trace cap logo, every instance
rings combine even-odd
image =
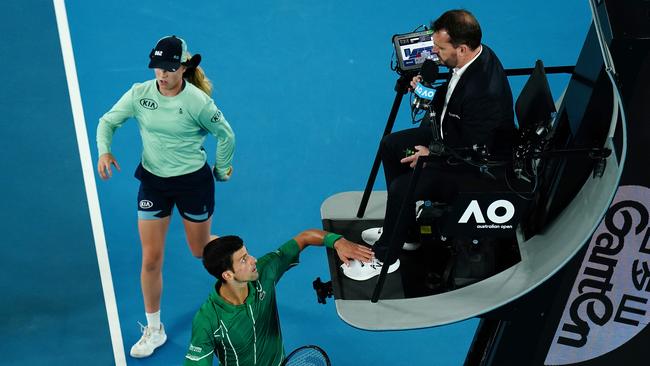
[[[161,56],[163,55],[163,51],[159,50],[156,50],[154,53],[155,56]]]

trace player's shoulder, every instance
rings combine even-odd
[[[146,98],[155,99],[156,95],[154,94],[158,93],[156,85],[156,79],[146,81],[142,82],[137,82],[132,85],[128,92],[135,98]]]
[[[202,90],[196,86],[189,82],[186,82],[185,91],[184,89],[184,94],[199,102],[204,104],[212,101],[212,98]]]
[[[218,312],[220,308],[218,304],[214,300],[214,291],[203,303],[195,314],[193,319],[194,323],[201,323],[205,322],[210,323],[218,319]]]
[[[136,91],[140,91],[140,92],[152,89],[152,88],[156,89],[156,82],[155,78],[150,80],[145,80],[147,81],[133,83],[131,87],[131,90]]]

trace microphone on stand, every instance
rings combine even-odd
[[[414,90],[415,95],[413,100],[412,107],[421,110],[428,110],[436,90],[431,85],[436,81],[438,74],[438,65],[434,59],[426,59],[423,63],[420,70],[420,76],[422,77],[422,81],[418,82]]]

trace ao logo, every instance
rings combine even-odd
[[[431,88],[424,87],[422,84],[418,83],[416,87],[415,92],[420,98],[422,98],[431,100],[435,94],[435,90]]]
[[[488,218],[492,223],[499,224],[505,223],[513,218],[515,211],[514,205],[510,202],[506,200],[497,200],[488,206],[486,214]],[[477,200],[472,200],[459,220],[458,223],[467,223],[472,215],[477,224],[482,224],[486,222]],[[498,208],[505,208],[505,213],[499,217],[496,212]]]
[[[141,200],[139,204],[140,208],[144,209],[148,209],[152,207],[153,205],[153,203],[151,201],[147,200]]]

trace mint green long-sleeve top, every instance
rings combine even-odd
[[[97,143],[99,156],[112,152],[110,148],[115,131],[131,117],[137,120],[142,140],[142,164],[145,169],[160,177],[178,176],[196,171],[204,165],[207,159],[203,144],[208,133],[216,137],[217,143],[215,164],[218,176],[224,179],[232,165],[235,142],[233,130],[224,116],[209,96],[189,82],[178,95],[171,97],[164,96],[157,90],[156,79],[134,84],[107,113],[100,118],[97,130]]]

